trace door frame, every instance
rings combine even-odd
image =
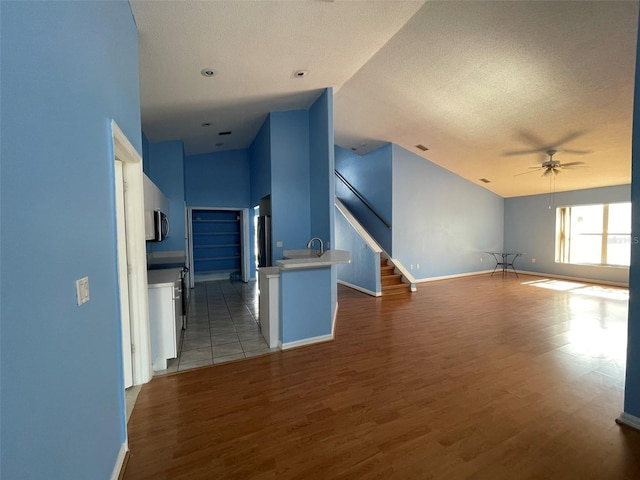
[[[188,262],[190,273],[190,288],[195,288],[195,276],[193,256],[193,228],[192,215],[194,210],[217,211],[235,211],[240,213],[240,223],[241,233],[240,237],[241,243],[241,278],[244,283],[248,282],[250,278],[250,265],[249,208],[237,207],[186,207],[187,229],[187,250]]]
[[[122,351],[123,367],[123,386],[125,390],[133,385],[133,377],[132,346],[130,312],[128,288],[128,268],[126,236],[126,217],[125,212],[126,208],[124,194],[126,187],[124,180],[122,161],[116,158],[114,162],[115,193],[116,213],[117,249],[117,266],[119,293],[119,299]]]
[[[146,247],[144,224],[144,204],[142,158],[113,119],[111,122],[113,145],[114,162],[118,161],[122,163],[124,187],[126,235],[126,250],[128,265],[128,288],[121,288],[120,295],[128,295],[129,301],[129,313],[131,326],[133,385],[138,385],[149,382],[153,375],[151,360],[151,351],[148,306]],[[121,344],[122,349],[130,347]],[[118,255],[123,253],[118,250]]]

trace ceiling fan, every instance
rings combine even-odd
[[[517,174],[514,176],[525,175],[523,174],[533,173],[537,171],[543,171],[542,176],[554,176],[559,174],[562,170],[585,166],[586,162],[574,162],[562,163],[553,159],[553,156],[558,152],[554,149],[548,149],[546,152],[550,159],[544,162],[539,166],[529,167],[530,171]]]

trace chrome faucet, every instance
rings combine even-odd
[[[320,253],[317,255],[320,256],[324,253],[324,245],[322,240],[318,237],[314,237],[308,242],[306,247],[309,249],[311,249],[313,242],[317,240],[319,243],[320,249]]]

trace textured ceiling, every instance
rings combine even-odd
[[[630,183],[631,130],[638,2],[554,2],[522,1],[500,2],[304,1],[242,1],[152,2],[131,0],[140,38],[140,69],[143,130],[151,141],[182,139],[189,154],[248,147],[269,111],[309,107],[324,87],[333,86],[335,97],[334,118],[336,144],[363,154],[391,141],[504,197],[549,192],[549,180],[538,172],[516,175],[544,162],[549,147],[559,150],[554,159],[563,162],[583,161],[588,167],[562,172],[555,180],[556,191]],[[204,68],[212,68],[217,74],[207,79],[199,73]],[[426,153],[414,148],[418,142],[430,148]],[[292,75],[297,70],[309,71],[302,79]],[[219,137],[219,131],[232,131],[231,135]],[[480,178],[492,181],[485,185]]]

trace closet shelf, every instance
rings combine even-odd
[[[194,259],[195,262],[214,261],[224,260],[228,260],[232,259],[235,260],[240,258],[240,255],[235,255],[235,256],[215,257],[207,257]]]
[[[194,268],[196,274],[206,270],[241,269],[242,225],[238,212],[222,210],[207,210],[192,212],[192,245]]]
[[[235,247],[241,247],[240,243],[234,243],[232,244],[227,244],[207,245],[194,245],[193,247],[194,249],[199,248],[205,249],[210,248],[214,248]]]
[[[237,219],[230,220],[226,219],[221,219],[223,220],[193,220],[193,223],[237,223],[240,221]]]

